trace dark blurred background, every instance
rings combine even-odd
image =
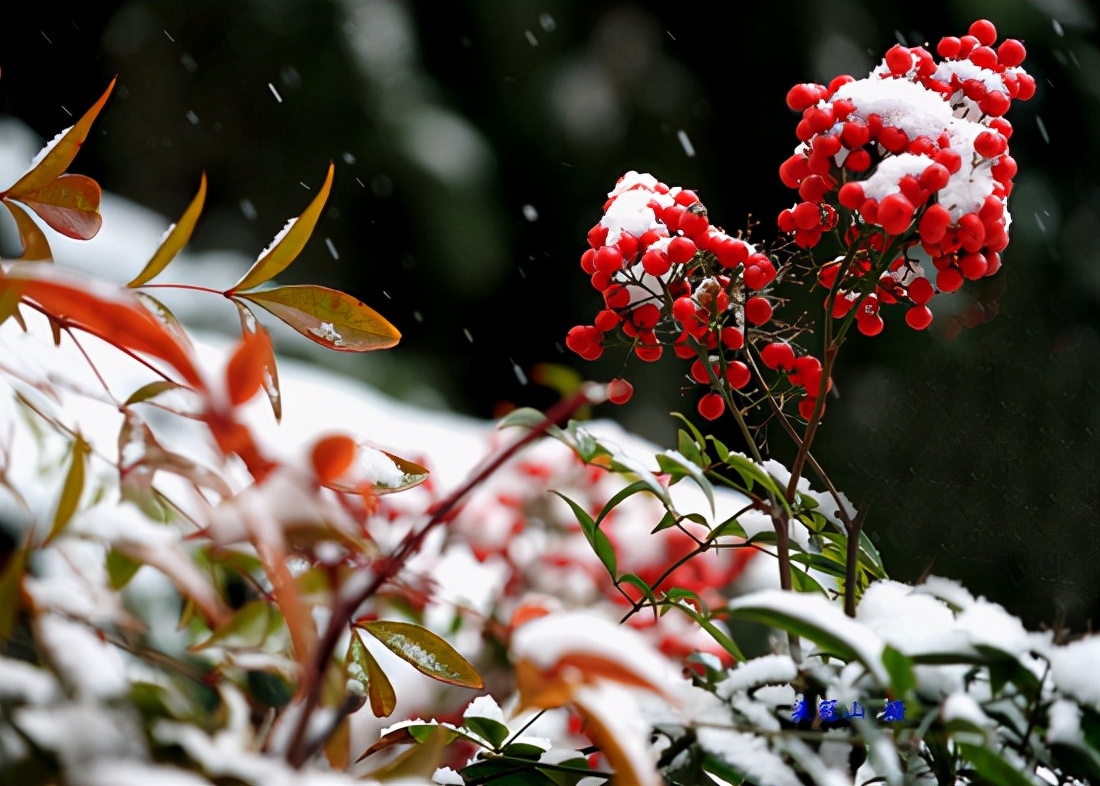
[[[796,82],[865,75],[895,40],[912,45],[962,33],[982,16],[1026,43],[1039,94],[1010,113],[1019,176],[1010,204],[1014,219],[1003,272],[953,298],[928,334],[913,334],[894,313],[883,336],[846,344],[817,453],[839,487],[871,511],[869,526],[895,578],[915,581],[925,570],[959,579],[1038,626],[1064,624],[1077,631],[1100,623],[1100,392],[1100,49],[1095,5],[1081,0],[929,0],[919,3],[825,0],[739,4],[716,19],[701,4],[660,2],[176,2],[6,3],[0,21],[0,113],[19,117],[47,139],[73,122],[118,74],[119,86],[74,167],[113,191],[175,219],[183,211],[205,169],[211,192],[191,248],[259,252],[288,218],[301,212],[333,159],[337,183],[313,242],[282,280],[324,283],[350,290],[385,314],[405,335],[395,351],[330,361],[397,396],[486,418],[514,405],[547,406],[556,395],[532,380],[537,364],[556,362],[597,380],[622,374],[622,350],[589,365],[561,349],[567,328],[591,320],[600,302],[576,264],[608,190],[631,168],[698,190],[715,222],[733,230],[756,220],[759,239],[775,238],[774,216],[794,198],[779,182],[776,169],[797,143],[784,94]],[[597,411],[662,444],[675,437],[671,409],[694,413],[695,391],[681,398],[684,367],[671,357],[656,365],[628,364],[637,392],[630,406]],[[779,433],[769,445],[778,459],[791,455]]]

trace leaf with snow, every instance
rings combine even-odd
[[[820,595],[774,590],[762,590],[734,600],[727,606],[731,617],[762,623],[813,641],[823,652],[848,661],[859,661],[882,687],[890,684],[890,675],[882,661],[884,645],[881,639],[867,627],[846,616],[838,606]]]
[[[361,352],[390,348],[397,344],[401,336],[400,332],[382,316],[349,294],[318,285],[289,285],[255,292],[239,293],[236,297],[244,298],[260,306],[315,343],[336,351]]]
[[[0,199],[7,198],[20,199],[22,195],[35,191],[47,185],[65,172],[75,157],[90,131],[92,125],[105,104],[117,80],[116,76],[111,81],[106,90],[93,106],[82,116],[78,122],[60,134],[36,157],[36,163],[14,184],[6,192],[0,193]]]
[[[291,264],[304,247],[315,227],[330,193],[334,172],[334,165],[330,163],[325,180],[319,192],[299,217],[290,221],[257,260],[249,270],[227,293],[231,294],[251,289],[264,283],[275,277]]]
[[[483,688],[482,679],[476,670],[463,656],[441,637],[421,626],[407,622],[388,620],[355,623],[358,628],[364,630],[380,641],[386,648],[427,676],[443,682],[469,688]]]
[[[242,339],[246,340],[250,337],[263,335],[264,341],[246,341],[251,347],[251,351],[258,352],[262,366],[262,376],[261,385],[271,405],[276,422],[280,422],[282,415],[282,398],[279,384],[278,371],[272,343],[266,328],[259,324],[251,310],[237,299],[232,300],[237,307],[241,325]]]
[[[387,717],[392,714],[396,706],[397,697],[393,685],[376,660],[363,643],[358,632],[352,629],[346,661],[346,666],[349,678],[359,682],[367,693],[372,711],[377,718]]]
[[[206,176],[202,173],[198,192],[177,223],[171,226],[166,236],[157,249],[152,257],[139,274],[126,285],[131,288],[141,286],[154,278],[167,267],[167,266],[189,240],[203,207],[206,193]]]

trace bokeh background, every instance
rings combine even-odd
[[[1100,48],[1095,5],[1084,0],[929,0],[911,4],[869,0],[808,0],[730,5],[719,18],[702,4],[659,2],[402,2],[398,0],[189,2],[5,3],[0,13],[0,113],[18,117],[49,139],[93,103],[116,73],[119,86],[74,167],[111,190],[175,219],[207,172],[211,192],[191,248],[260,252],[288,218],[303,210],[330,160],[337,163],[336,186],[314,240],[282,280],[325,283],[353,292],[387,316],[405,335],[399,348],[371,356],[322,359],[405,400],[488,418],[516,405],[547,407],[556,394],[536,381],[538,364],[560,364],[597,380],[623,374],[623,351],[589,365],[562,350],[565,331],[593,315],[600,303],[576,264],[609,188],[629,168],[699,191],[714,221],[730,230],[756,223],[755,238],[775,238],[774,215],[793,202],[776,173],[797,142],[784,95],[793,83],[867,73],[893,42],[932,44],[983,16],[1027,44],[1038,96],[1012,110],[1012,151],[1021,169],[1010,203],[1014,220],[1003,272],[944,303],[931,332],[915,335],[894,315],[883,335],[846,344],[817,455],[857,504],[872,506],[868,525],[894,577],[913,581],[927,571],[960,579],[1035,625],[1062,625],[1079,632],[1100,623]],[[670,358],[656,365],[628,363],[637,394],[629,406],[597,411],[662,444],[675,437],[671,410],[693,413],[697,391],[685,390],[684,366]],[[768,447],[778,459],[792,452],[775,433]]]

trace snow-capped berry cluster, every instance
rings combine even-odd
[[[1026,100],[1035,94],[1035,81],[1020,67],[1027,52],[1019,40],[1007,39],[994,49],[997,33],[993,23],[979,19],[962,38],[946,37],[937,46],[940,63],[923,47],[894,46],[867,79],[839,76],[828,85],[800,84],[788,91],[787,105],[803,114],[796,131],[801,144],[779,169],[784,184],[797,190],[802,201],[779,214],[779,225],[802,249],[817,246],[824,233],[839,227],[845,255],[819,270],[819,281],[828,288],[838,287],[833,303],[833,316],[845,316],[858,301],[857,329],[871,336],[883,330],[878,306],[902,301],[911,305],[905,318],[913,329],[926,329],[933,316],[927,305],[937,292],[953,292],[966,280],[992,275],[1000,268],[1010,217],[1005,205],[1017,167],[1007,148],[1013,126],[1003,117],[1013,99]],[[912,253],[924,252],[936,270],[934,286]]]
[[[690,378],[713,389],[699,403],[699,412],[708,419],[718,418],[726,408],[724,390],[745,388],[751,377],[749,365],[735,355],[745,349],[745,329],[762,327],[772,320],[773,305],[766,291],[778,275],[773,259],[745,240],[730,235],[710,222],[707,210],[694,191],[666,185],[650,175],[631,171],[624,175],[608,195],[602,219],[588,232],[589,249],[581,256],[581,267],[604,298],[605,308],[597,314],[593,324],[573,326],[566,338],[567,347],[589,361],[599,358],[609,337],[625,336],[639,359],[650,362],[658,360],[668,345],[679,358],[693,361]],[[629,400],[633,388],[624,380],[615,380],[609,387],[609,399],[618,404]]]

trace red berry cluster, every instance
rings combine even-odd
[[[712,390],[699,401],[699,411],[705,418],[716,419],[726,410],[724,391],[744,388],[751,380],[750,366],[736,355],[745,349],[745,331],[766,325],[772,319],[773,305],[766,291],[778,274],[772,259],[741,238],[731,236],[709,222],[708,212],[694,192],[659,182],[653,176],[632,171],[621,177],[604,206],[604,217],[587,233],[590,247],[581,257],[581,267],[603,297],[605,308],[597,314],[593,324],[572,327],[566,338],[567,347],[587,360],[599,359],[609,338],[625,337],[640,360],[651,362],[659,359],[668,345],[679,358],[693,361],[689,377]],[[615,403],[625,403],[634,392],[627,380],[617,379],[608,386],[608,398]]]
[[[875,336],[884,326],[878,310],[881,304],[908,303],[907,324],[924,330],[933,320],[928,304],[937,292],[953,292],[966,280],[992,275],[999,269],[1010,219],[1005,205],[1017,167],[1007,149],[1013,126],[1003,117],[1013,99],[1026,100],[1035,94],[1035,81],[1020,67],[1027,52],[1019,41],[1007,39],[994,50],[997,34],[993,23],[979,19],[962,38],[944,37],[937,47],[940,63],[923,47],[894,46],[867,79],[839,76],[828,85],[800,84],[788,91],[787,105],[803,114],[796,131],[801,144],[779,169],[783,184],[798,191],[801,202],[779,213],[779,225],[802,249],[816,247],[825,233],[838,228],[843,256],[819,269],[818,281],[832,291],[833,316],[845,317],[857,303],[856,324],[861,333]],[[925,275],[919,260],[925,257],[935,267],[935,287]]]

